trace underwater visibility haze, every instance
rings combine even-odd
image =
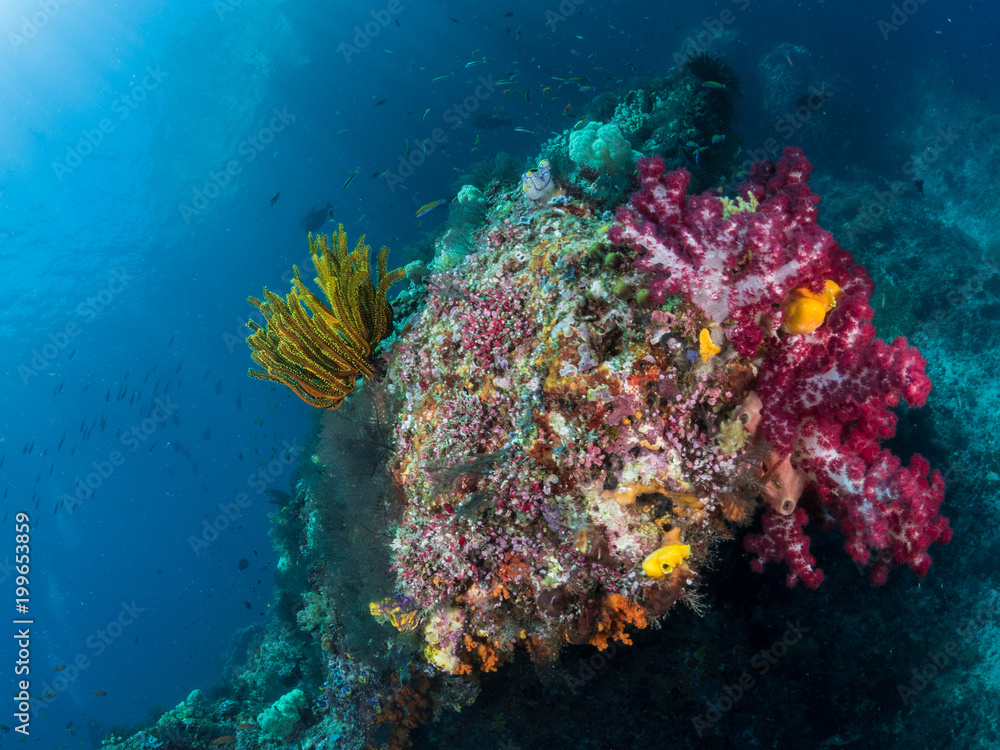
[[[0,721],[0,748],[171,750],[786,748],[1000,748],[1000,453],[997,449],[1000,352],[1000,116],[996,6],[987,2],[718,0],[701,2],[411,2],[8,0],[1,9],[0,331],[6,387],[0,393],[0,590],[9,620],[0,656],[12,699]]]

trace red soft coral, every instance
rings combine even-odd
[[[922,576],[931,564],[927,550],[932,543],[948,543],[951,533],[947,520],[937,514],[943,498],[943,478],[916,454],[907,468],[880,443],[895,434],[896,415],[890,410],[904,400],[913,408],[924,405],[931,387],[922,356],[901,337],[889,345],[876,338],[869,301],[874,286],[868,274],[816,222],[819,199],[806,183],[812,168],[800,149],[787,148],[778,163],[758,162],[738,192],[758,199],[758,209],[725,216],[722,201],[713,195],[686,196],[690,175],[684,170],[664,174],[664,163],[658,158],[639,161],[640,188],[619,212],[609,238],[638,250],[636,265],[649,274],[653,301],[677,294],[699,307],[709,319],[721,326],[738,354],[756,359],[760,373],[754,386],[762,401],[760,433],[779,454],[790,454],[793,465],[814,479],[820,503],[812,509],[813,518],[846,536],[845,550],[860,564],[872,563],[871,579],[875,586],[885,582],[889,567],[905,564]],[[792,516],[780,517],[768,510],[764,517],[764,534],[747,537],[747,549],[758,554],[755,566],[783,559],[791,566],[790,585],[799,580],[814,588],[823,578],[814,567],[802,529],[809,517],[801,507]],[[838,303],[815,332],[778,336],[782,303],[797,286],[819,293],[830,279],[843,290]]]
[[[617,223],[608,234],[611,241],[638,249],[637,267],[651,275],[649,287],[653,301],[659,303],[668,295],[680,295],[697,305],[715,323],[724,326],[728,338],[742,356],[754,356],[765,335],[775,332],[779,323],[777,307],[794,287],[805,287],[818,292],[828,278],[843,286],[851,277],[852,257],[815,223],[818,199],[806,182],[812,167],[799,149],[788,149],[776,170],[758,164],[751,175],[753,179],[739,188],[740,195],[752,194],[758,200],[758,210],[737,212],[725,218],[723,202],[715,195],[686,196],[690,175],[685,169],[664,174],[664,162],[658,157],[639,161],[640,189],[632,196],[628,205],[618,210]]]

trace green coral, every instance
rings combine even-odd
[[[265,735],[275,739],[282,740],[288,736],[298,721],[300,710],[308,706],[308,702],[302,690],[295,689],[280,698],[270,707],[266,709],[257,716],[257,721]]]
[[[752,194],[748,194],[748,198],[746,199],[739,195],[735,200],[724,197],[720,199],[723,205],[723,218],[728,218],[736,214],[743,213],[752,213],[757,211],[759,205],[756,197]]]
[[[571,159],[582,167],[589,167],[605,173],[615,173],[631,165],[633,161],[631,147],[617,125],[589,122],[586,126],[571,133],[569,141],[569,154]]]
[[[650,118],[650,114],[645,111],[645,106],[651,96],[642,89],[628,93],[616,107],[613,120],[620,128],[622,133],[631,136],[644,127]]]

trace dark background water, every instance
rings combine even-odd
[[[0,562],[14,560],[14,513],[31,514],[32,694],[56,688],[57,696],[33,723],[44,742],[95,747],[108,725],[141,720],[153,704],[172,705],[219,680],[232,632],[266,617],[275,561],[267,536],[268,496],[254,474],[267,471],[268,486],[287,491],[293,468],[272,461],[307,432],[311,410],[286,391],[247,379],[246,297],[268,287],[285,292],[290,265],[305,260],[307,247],[300,217],[328,201],[351,239],[364,232],[372,246],[390,245],[393,264],[406,261],[402,249],[447,216],[444,207],[416,220],[415,210],[432,199],[453,199],[458,172],[503,150],[530,164],[544,139],[573,125],[587,100],[634,77],[664,75],[700,32],[704,49],[723,55],[743,80],[740,128],[749,150],[775,136],[776,124],[759,62],[781,44],[799,45],[804,59],[834,88],[827,134],[811,153],[818,174],[845,175],[857,166],[893,181],[910,155],[904,134],[924,109],[963,94],[995,109],[998,8],[990,3],[926,1],[894,32],[878,28],[894,11],[889,2],[580,2],[563,18],[557,3],[334,3],[52,2],[11,1],[0,12],[0,106],[0,289],[4,387],[0,393],[3,514]],[[394,189],[373,174],[393,168],[439,127],[448,139]],[[247,499],[240,515],[195,555],[190,542],[243,492]],[[536,134],[473,127],[473,117],[492,112]],[[374,14],[389,21],[356,53],[345,47]],[[65,499],[93,473],[96,491],[70,510]],[[158,397],[171,408],[167,420],[143,423]],[[562,86],[553,77],[587,76],[591,91]],[[115,434],[136,428],[143,438],[134,452]],[[135,608],[134,622],[114,627],[124,603]],[[13,578],[4,567],[2,594],[13,607]],[[83,656],[84,670],[52,671]],[[196,213],[198,191],[218,194]],[[15,658],[5,638],[2,670]],[[811,128],[778,141],[795,145]]]

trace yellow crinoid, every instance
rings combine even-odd
[[[392,309],[385,297],[389,287],[404,277],[404,269],[386,270],[387,247],[379,251],[375,284],[371,278],[370,249],[361,237],[353,251],[348,251],[346,235],[341,224],[329,240],[326,235],[308,235],[312,258],[317,273],[316,282],[325,295],[328,303],[319,299],[302,281],[297,268],[293,266],[293,286],[286,300],[264,288],[263,299],[247,298],[266,318],[266,328],[251,321],[247,324],[252,332],[247,339],[254,361],[265,369],[248,371],[252,377],[286,384],[301,399],[318,408],[337,409],[347,395],[353,391],[359,376],[374,377],[374,371],[370,359],[374,349],[391,331]]]

